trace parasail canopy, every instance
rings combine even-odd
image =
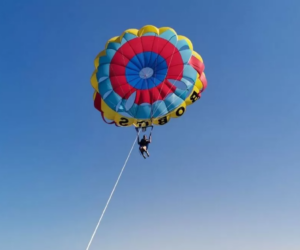
[[[178,35],[173,29],[168,27],[158,28],[154,26],[148,25],[139,30],[135,29],[131,29],[127,30],[120,36],[112,38],[108,41],[103,51],[99,53],[94,62],[95,66],[95,70],[91,78],[91,83],[94,89],[94,105],[96,109],[100,111],[103,119],[106,123],[124,126],[147,127],[153,125],[165,125],[173,118],[181,117],[185,112],[187,107],[200,99],[202,93],[208,84],[204,72],[204,65],[203,60],[199,54],[193,50],[192,42],[188,38]]]

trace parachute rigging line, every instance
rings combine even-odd
[[[135,144],[137,140],[137,136],[136,138],[127,157],[119,175],[115,184],[112,190],[108,200],[102,213],[94,231],[86,249],[87,250],[89,250],[90,246],[97,231],[103,217],[111,199],[117,186],[119,181],[126,166],[129,158],[131,154]]]

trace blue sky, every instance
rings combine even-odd
[[[118,128],[103,123],[99,114],[93,107],[90,77],[94,69],[93,60],[109,38],[120,34],[127,28],[139,28],[148,24],[173,27],[178,33],[189,37],[205,61],[208,86],[200,101],[189,107],[185,115],[162,127],[156,127],[153,132],[153,143],[150,149],[151,157],[145,161],[135,148],[90,249],[151,250],[155,249],[174,250],[253,250],[295,250],[300,248],[300,197],[300,156],[299,152],[300,126],[299,44],[300,2],[296,0],[210,1],[120,1],[74,1],[1,0],[0,5],[0,238],[1,249],[46,250],[85,249],[104,206],[134,139],[134,128]]]

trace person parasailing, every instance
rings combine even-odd
[[[145,134],[142,139],[141,141],[138,134],[138,139],[139,149],[143,157],[146,159],[146,156],[143,154],[146,153],[149,158],[150,155],[148,151],[148,145],[151,143],[152,139],[151,133],[150,132],[149,138],[148,140]]]

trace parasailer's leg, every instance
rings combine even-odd
[[[150,155],[147,149],[146,151],[145,151],[149,158]]]
[[[148,147],[146,146],[145,145],[144,150],[149,158],[150,155],[148,151]]]
[[[144,153],[146,153],[148,157],[150,156],[148,150],[147,149],[143,149],[143,151],[141,151],[144,157]]]
[[[141,153],[144,158],[146,158],[144,154],[145,150],[145,147],[142,146],[139,148]]]

